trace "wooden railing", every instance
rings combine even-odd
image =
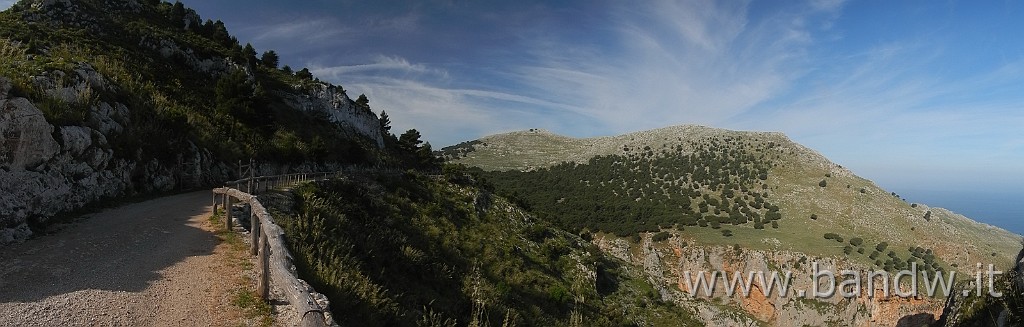
[[[253,193],[307,181],[327,179],[340,176],[340,172],[328,173],[304,173],[270,176],[244,178],[240,180],[226,183],[228,187],[213,189],[213,202],[215,210],[220,209],[225,213],[225,223],[228,231],[233,230],[231,208],[235,201],[250,205],[250,254],[257,256],[257,292],[262,299],[268,300],[270,291],[270,278],[274,279],[286,295],[289,301],[300,315],[298,326],[307,327],[332,325],[325,314],[326,308],[322,308],[315,299],[314,293],[309,286],[298,278],[292,261],[292,257],[286,246],[283,229],[277,225],[264,207]]]

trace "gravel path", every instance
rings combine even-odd
[[[211,213],[211,194],[208,190],[140,202],[90,215],[66,226],[57,232],[0,249],[0,326],[208,326],[237,325],[241,314],[231,303],[232,293],[242,273],[229,256],[231,248],[214,234],[207,220]]]

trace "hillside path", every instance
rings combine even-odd
[[[238,309],[230,304],[234,286],[242,270],[229,258],[230,246],[216,236],[209,222],[212,194],[208,191],[199,191],[135,203],[89,215],[63,226],[57,231],[22,243],[0,248],[0,326],[219,326],[238,319]]]

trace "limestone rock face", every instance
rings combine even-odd
[[[354,131],[374,141],[378,147],[383,147],[383,138],[377,116],[368,110],[358,107],[341,88],[332,86],[322,83],[316,83],[306,90],[299,90],[294,94],[288,94],[284,97],[290,106],[315,114],[325,115],[330,121]]]
[[[186,47],[182,47],[172,40],[164,38],[160,39],[154,38],[143,38],[140,42],[140,46],[152,49],[158,52],[163,58],[170,59],[180,60],[197,72],[218,75],[222,75],[234,69],[240,68],[237,64],[228,59],[216,57],[203,57],[199,55],[192,49]]]
[[[625,261],[642,270],[661,295],[663,300],[676,303],[684,307],[693,308],[695,314],[709,326],[749,326],[762,322],[774,326],[814,326],[831,325],[854,326],[894,326],[909,322],[928,324],[934,322],[942,311],[943,301],[936,298],[902,298],[894,295],[869,297],[863,283],[860,296],[848,298],[839,295],[823,298],[813,298],[812,262],[817,262],[819,271],[839,271],[840,267],[857,271],[870,271],[869,267],[864,267],[830,258],[811,258],[795,252],[742,249],[724,246],[681,245],[686,241],[674,237],[668,246],[653,245],[648,234],[640,244],[633,244],[614,237],[598,237],[593,241],[602,251]],[[705,296],[702,288],[694,289],[696,296],[692,296],[686,278],[687,271],[691,274],[691,284],[702,271],[709,280],[712,272],[725,273],[731,280],[737,272],[746,279],[750,272],[763,272],[768,279],[773,271],[781,277],[788,271],[792,274],[789,295],[782,297],[776,284],[769,294],[756,281],[745,296],[738,287],[733,295],[727,294],[721,277],[710,298]],[[823,279],[818,281],[820,290],[828,289]],[[797,290],[806,290],[807,297],[796,296]],[[628,253],[640,253],[633,256]],[[806,264],[794,264],[802,261]]]
[[[3,170],[0,179],[0,227],[14,227],[0,235],[0,242],[10,241],[26,236],[24,223],[31,218],[41,220],[58,213],[79,208],[98,199],[122,194],[130,183],[132,165],[123,159],[111,164],[113,154],[102,134],[88,127],[68,126],[57,128],[47,123],[41,111],[25,98],[14,98],[0,101],[0,166]]]
[[[0,143],[2,147],[0,153],[0,167],[7,171],[34,169],[54,157],[60,148],[59,144],[52,137],[53,128],[45,119],[41,111],[24,98],[0,99]]]
[[[27,99],[10,96],[11,84],[7,79],[0,77],[0,245],[24,239],[32,235],[27,223],[44,221],[57,214],[75,210],[100,200],[138,193],[172,190],[182,185],[200,185],[226,179],[229,171],[223,164],[216,161],[210,152],[194,146],[184,153],[178,154],[182,167],[153,160],[139,164],[134,158],[117,158],[109,140],[119,136],[130,122],[128,109],[124,104],[101,102],[92,107],[83,126],[53,126],[46,119],[42,110]],[[36,77],[32,82],[53,97],[73,101],[84,93],[108,88],[105,78],[85,64],[68,76],[55,73]]]

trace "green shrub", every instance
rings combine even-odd
[[[880,243],[876,245],[875,249],[879,252],[883,252],[887,249],[888,245],[888,243],[886,242],[880,242]]]
[[[854,237],[849,240],[849,243],[854,246],[859,246],[863,244],[863,239],[862,239],[858,237]]]
[[[657,242],[665,241],[671,237],[671,233],[663,231],[656,234],[652,237],[652,241]]]

